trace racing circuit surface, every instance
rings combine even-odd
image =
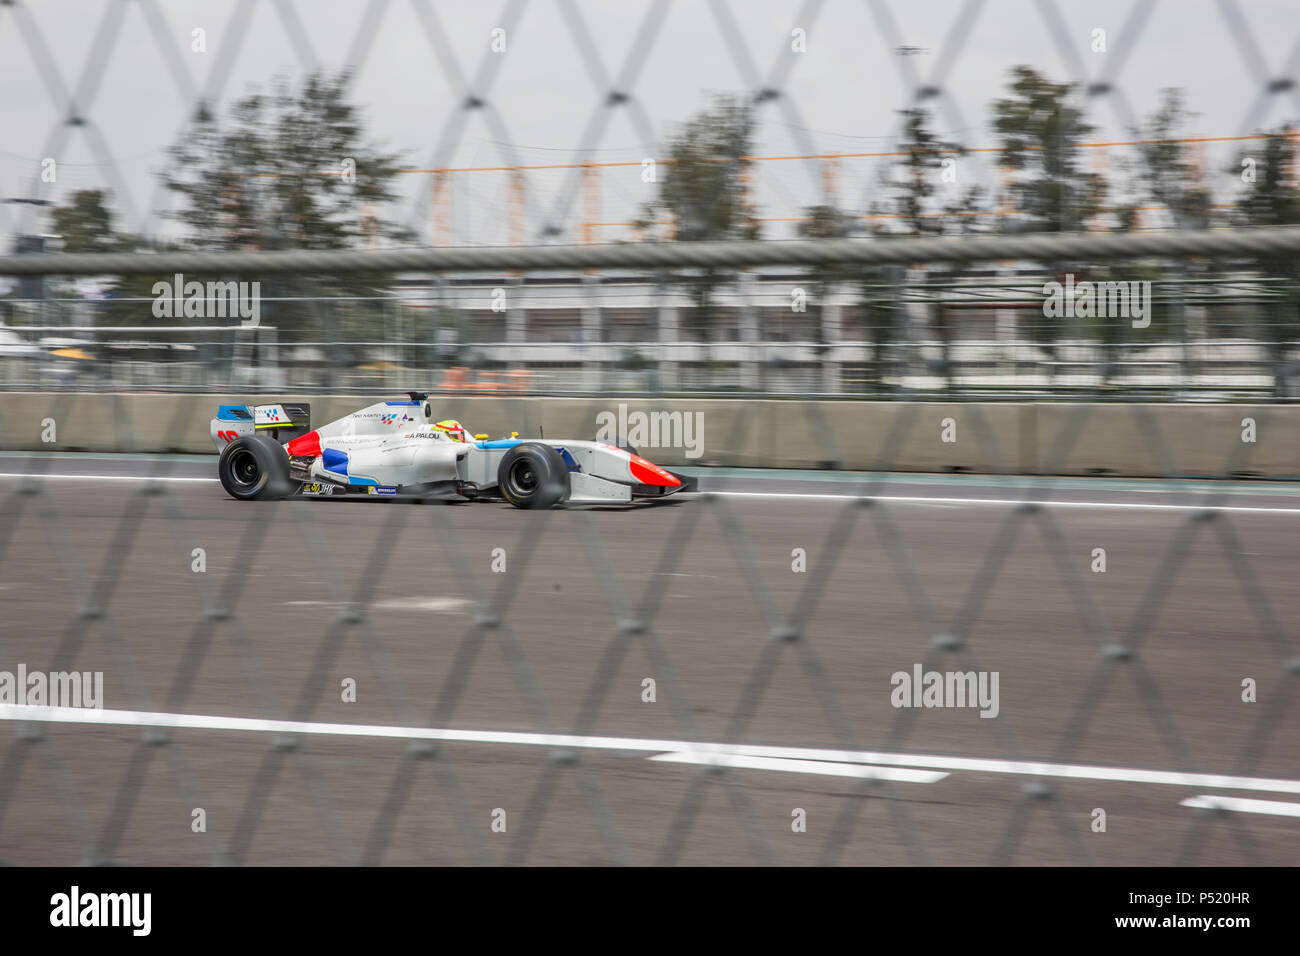
[[[328,863],[450,864],[525,860],[538,863],[927,863],[1288,864],[1300,857],[1300,757],[1294,631],[1300,612],[1300,488],[1286,483],[1216,484],[1218,515],[1204,520],[1205,483],[891,475],[864,489],[859,475],[701,471],[703,495],[640,506],[529,513],[498,503],[420,505],[375,499],[239,504],[220,491],[211,459],[7,455],[0,457],[0,668],[104,670],[104,726],[9,720],[0,749],[0,861],[13,864]],[[983,720],[976,708],[898,709],[891,704],[891,674],[925,669],[998,671],[998,716]],[[722,775],[692,764],[691,740],[734,745],[713,758],[732,765]],[[413,727],[433,727],[434,760],[411,758]],[[935,636],[956,632],[974,656],[936,652]],[[168,725],[169,746],[141,745],[146,721]],[[337,726],[271,728],[228,718],[268,718]],[[1207,795],[1239,800],[1221,813],[1195,808]],[[20,494],[30,472],[46,474],[38,494]],[[792,623],[803,641],[774,641],[771,634]],[[848,499],[863,492],[891,499],[863,508]],[[1104,658],[1107,645],[1133,645],[1134,656]],[[206,833],[191,831],[193,808],[206,811]],[[807,833],[791,832],[794,809],[806,811]],[[808,572],[792,571],[793,549],[805,549]],[[1244,679],[1256,681],[1258,701],[1242,702]],[[535,735],[548,730],[572,735],[560,745]],[[481,615],[499,615],[503,627],[475,627]],[[1106,810],[1106,832],[1092,831],[1096,808]],[[346,679],[356,680],[356,702],[341,700]],[[643,679],[655,679],[655,702],[643,701]],[[1091,571],[1097,548],[1105,549],[1106,572]],[[194,572],[193,548],[203,548],[206,571]],[[493,832],[495,810],[505,810],[506,832]],[[896,778],[869,787],[861,773]],[[1042,502],[1020,511],[1000,500]]]

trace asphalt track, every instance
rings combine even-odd
[[[912,863],[1294,864],[1300,857],[1300,718],[1295,624],[1300,620],[1300,488],[1287,484],[702,471],[702,496],[649,506],[532,514],[491,503],[425,506],[376,500],[237,504],[219,489],[210,458],[0,455],[0,669],[105,671],[104,712],[0,711],[0,860],[13,864],[168,863],[329,864],[378,860],[390,864],[528,863]],[[976,708],[897,709],[891,703],[891,675],[922,662],[934,669],[999,672],[998,717],[982,720]],[[959,631],[965,648],[939,656],[934,638]],[[181,666],[209,632],[213,641],[192,674]],[[1134,645],[1128,660],[1105,657],[1107,645]],[[192,808],[206,811],[207,832],[192,832]],[[805,549],[808,573],[791,570],[795,548]],[[1243,679],[1256,681],[1258,701],[1242,702]],[[1091,571],[1095,548],[1106,549],[1106,573]],[[192,571],[193,548],[205,549],[206,572]],[[807,832],[792,832],[794,809],[806,811]],[[340,699],[346,678],[356,680],[356,702]],[[642,701],[644,678],[656,680],[656,701]],[[475,628],[482,615],[499,614],[502,627]],[[1106,810],[1106,832],[1093,832],[1096,808]],[[621,634],[625,653],[601,671]],[[496,809],[505,810],[506,833],[492,831]],[[1110,679],[1089,684],[1105,659]],[[163,728],[170,745],[145,746]],[[468,635],[478,653],[457,657]],[[788,625],[800,640],[773,640]]]

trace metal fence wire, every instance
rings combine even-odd
[[[1294,559],[1252,539],[1267,529],[1228,504],[1229,483],[1177,483],[1176,506],[1125,544],[1129,598],[1115,599],[1110,576],[1088,574],[1083,542],[1128,534],[1130,518],[1093,510],[1056,510],[1071,483],[1051,477],[1093,423],[1089,404],[1069,405],[1039,478],[1018,477],[980,404],[965,405],[963,425],[989,476],[1003,477],[1007,500],[977,517],[928,518],[892,494],[899,449],[934,423],[925,403],[900,403],[872,467],[810,513],[787,501],[754,510],[726,471],[710,476],[698,497],[650,512],[571,508],[535,513],[467,506],[292,501],[247,507],[228,501],[173,456],[133,458],[128,480],[88,484],[62,479],[66,458],[27,456],[0,504],[0,669],[23,659],[53,672],[107,669],[105,710],[0,708],[14,731],[0,757],[0,853],[6,862],[382,863],[695,862],[1094,862],[1127,859],[1122,843],[1145,840],[1145,862],[1284,862],[1296,832],[1219,809],[1150,808],[1138,784],[1295,791],[1297,652],[1292,611]],[[935,729],[929,711],[888,706],[888,681],[863,663],[870,656],[902,665],[1002,674],[1055,689],[1029,707],[1010,692],[997,719]],[[1247,651],[1262,692],[1248,715],[1186,700],[1208,689],[1178,669],[1188,659],[1225,669]],[[183,401],[143,435],[124,409],[112,415],[121,451],[174,446],[191,423]],[[1176,252],[1205,252],[1253,243],[1300,249],[1295,230],[1266,237],[1198,234],[1158,238]],[[1179,455],[1145,405],[1126,411],[1171,480],[1184,474]],[[1156,817],[1179,835],[1172,841],[1130,831],[1099,838],[1087,815],[1096,806],[1117,821]],[[1121,757],[1159,770],[1078,773],[1133,737],[1158,750]],[[123,403],[123,396],[56,393],[45,417],[66,422],[88,403]],[[765,424],[759,404],[743,404],[722,444],[732,449]],[[966,811],[917,790],[922,780],[951,770]],[[1247,471],[1255,444],[1235,441],[1222,449],[1222,479]],[[359,711],[338,703],[341,675],[362,673]],[[509,400],[522,434],[534,432],[537,408],[524,398]],[[975,241],[955,240],[943,254],[972,260],[986,254]],[[104,269],[105,261],[40,261],[45,270]],[[421,596],[405,617],[392,609],[394,586]],[[1235,599],[1230,636],[1209,604]],[[791,830],[792,811],[816,806],[807,833]],[[832,782],[811,786],[788,765],[796,761]],[[794,547],[807,548],[807,574],[789,571]],[[310,271],[327,257],[302,255],[287,267]],[[643,700],[643,673],[657,682],[656,703]],[[207,572],[192,570],[194,547],[206,547]],[[1193,619],[1162,625],[1190,599]],[[508,561],[503,574],[488,570],[494,548]],[[577,266],[596,262],[580,247],[566,252]],[[28,423],[4,420],[2,434],[16,437]],[[600,255],[665,255],[663,250],[627,249]],[[1267,435],[1271,408],[1251,409]],[[1094,238],[1088,254],[1106,255],[1108,238]]]
[[[962,404],[957,424],[996,500],[977,507],[908,501],[894,470],[908,444],[937,427],[929,404],[899,401],[871,464],[818,501],[747,499],[754,487],[724,468],[707,474],[702,494],[652,509],[519,512],[469,505],[289,501],[248,507],[226,500],[202,466],[163,454],[196,427],[183,397],[143,422],[116,392],[55,392],[21,406],[0,401],[0,447],[22,449],[36,432],[106,408],[115,449],[140,456],[82,461],[54,453],[0,452],[0,671],[105,672],[104,709],[0,707],[12,733],[0,746],[0,863],[386,864],[435,863],[1292,863],[1300,846],[1288,818],[1232,812],[1212,794],[1297,793],[1297,567],[1283,509],[1236,508],[1238,485],[1284,408],[1246,405],[1263,443],[1224,442],[1218,481],[1184,481],[1186,452],[1146,405],[1117,405],[1166,477],[1166,510],[1067,508],[1076,485],[1056,475],[1081,441],[1116,423],[1086,403],[1067,405],[1035,476],[1020,475],[985,406]],[[26,255],[0,259],[3,276],[205,274],[236,276],[687,268],[1256,256],[1300,252],[1300,227],[1262,230],[924,240],[593,245],[93,257]],[[105,112],[127,36],[146,35],[177,107],[153,123],[175,142],[194,115],[228,105],[259,26],[275,25],[303,74],[328,62],[304,2],[236,0],[202,73],[175,42],[190,27],[158,0],[97,3],[91,41],[73,49],[28,0],[0,1],[0,40],[30,68],[29,92],[51,105],[38,157],[61,157],[79,140],[129,230],[160,234],[159,196],[144,196],[125,159],[139,146]],[[664,155],[650,67],[679,64],[667,18],[687,5],[651,0],[616,45],[597,43],[592,6],[503,0],[493,22],[513,38],[553,8],[567,42],[556,65],[583,75],[591,108],[548,188],[526,190],[517,223],[502,215],[474,217],[530,243],[571,242],[600,226],[581,201],[609,129],[624,120],[654,156]],[[341,64],[358,77],[374,66],[384,29],[420,36],[449,94],[429,107],[437,132],[400,215],[423,242],[459,239],[439,204],[480,123],[491,139],[484,156],[512,175],[529,168],[510,116],[511,75],[481,36],[459,37],[438,3],[371,0],[332,25],[347,36]],[[710,0],[691,27],[712,33],[744,92],[803,173],[798,182],[758,180],[759,195],[865,211],[878,188],[879,158],[837,193],[829,170],[857,157],[828,148],[798,90],[802,66],[784,20],[761,49],[734,2]],[[867,48],[898,73],[901,109],[924,104],[951,130],[975,129],[956,95],[971,37],[1002,5],[966,0],[945,7],[943,39],[922,67],[887,0],[852,5]],[[1113,52],[1091,71],[1061,3],[1026,3],[1094,119],[1105,107],[1121,132],[1140,127],[1126,85],[1158,4],[1135,0],[1112,32]],[[1253,136],[1278,100],[1300,109],[1300,43],[1274,68],[1249,5],[1220,0],[1213,7],[1253,96],[1233,134]],[[890,673],[913,666],[1004,674],[1005,699],[997,719],[890,705]],[[0,233],[34,233],[44,203],[64,198],[34,164],[1,183]],[[746,403],[716,443],[731,450],[768,428],[764,403]],[[831,464],[846,457],[811,401],[797,412]],[[809,0],[793,7],[793,22],[814,36],[842,6]],[[506,396],[511,426],[534,435],[543,415],[533,398]],[[973,183],[997,192],[997,160],[974,154]],[[1084,558],[1104,544],[1113,567],[1095,575]],[[1258,703],[1240,701],[1241,678],[1259,683]],[[610,402],[579,397],[592,421]],[[792,572],[794,550],[807,551],[807,573]]]

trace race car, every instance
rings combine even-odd
[[[658,467],[625,443],[593,440],[502,438],[470,433],[458,420],[437,418],[425,392],[407,392],[404,400],[378,402],[328,424],[312,428],[308,404],[222,405],[210,425],[211,437],[220,453],[218,473],[225,492],[239,500],[262,500],[298,496],[372,495],[504,500],[518,508],[537,509],[564,503],[624,503],[695,490],[696,480]]]

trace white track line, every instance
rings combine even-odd
[[[871,496],[836,494],[723,491],[703,491],[692,493],[697,497],[711,494],[719,497],[853,501],[865,498],[874,502],[885,502],[906,504],[953,505],[992,505],[1011,506],[1028,505],[1059,508],[1100,508],[1141,510],[1202,511],[1300,515],[1300,508],[1275,508],[1240,506],[1215,506],[1129,502],[1087,502],[1063,500],[1032,500],[975,498],[877,495]]]
[[[0,478],[27,478],[37,481],[49,479],[113,481],[162,481],[185,482],[218,482],[219,478],[203,477],[162,476],[136,475],[113,475],[22,473],[0,473]]]
[[[1059,508],[1085,508],[1147,510],[1165,510],[1181,512],[1213,511],[1217,512],[1292,515],[1300,515],[1300,508],[1276,508],[1241,506],[1214,506],[1120,502],[1088,502],[1061,500],[1031,500],[912,496],[869,496],[837,494],[771,492],[705,491],[683,494],[684,498],[714,495],[721,497],[837,501],[853,501],[865,497],[874,502],[926,505],[998,505],[1006,507],[1024,505]],[[160,481],[214,483],[218,478],[168,476],[68,474],[39,474],[0,472],[0,478],[28,478],[38,481],[46,479],[63,480],[111,481]]]
[[[707,757],[743,756],[973,772],[1085,779],[1217,789],[1231,789],[1300,794],[1300,780],[1186,773],[1157,770],[919,754],[909,754],[796,747],[710,743],[675,740],[378,725],[290,721],[253,718],[0,704],[0,719],[5,720],[270,733],[370,737],[633,752],[698,754]]]
[[[1300,804],[1287,802],[1201,795],[1180,800],[1180,806],[1207,809],[1219,809],[1232,811],[1300,817]]]
[[[885,780],[894,782],[933,783],[950,776],[946,772],[886,767],[797,759],[785,759],[755,756],[676,752],[655,755],[647,759],[666,762],[726,767]]]
[[[863,751],[841,751],[825,749],[718,745],[736,753],[759,753],[770,756],[882,765],[924,767],[948,770],[1095,780],[1177,786],[1268,791],[1300,794],[1300,780],[1261,778],[1102,766],[917,754],[905,754]],[[697,745],[696,750],[708,745]]]

